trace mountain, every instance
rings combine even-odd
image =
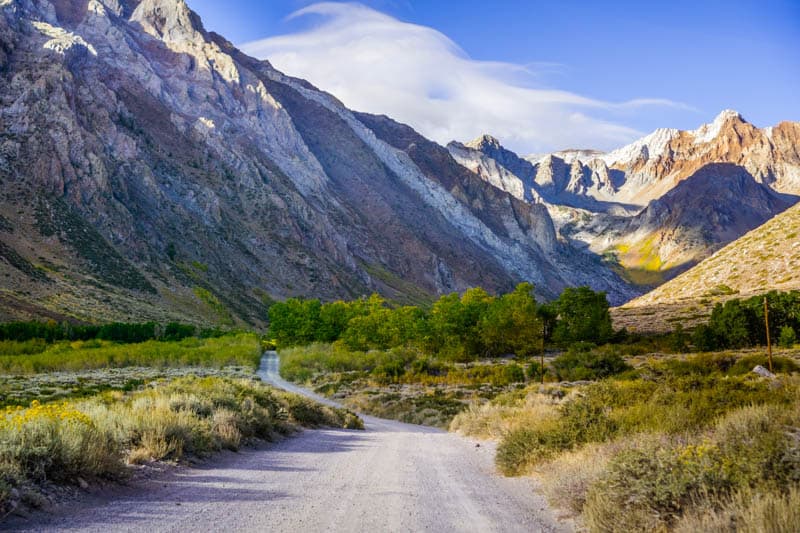
[[[782,122],[776,126],[760,129],[749,123],[736,111],[724,110],[712,122],[692,131],[661,129],[629,145],[602,156],[602,160],[612,169],[624,172],[625,178],[614,197],[618,201],[642,205],[660,197],[708,163],[731,163],[743,167],[758,181],[781,193],[800,194],[800,123]]]
[[[591,284],[619,304],[637,293],[594,257],[560,240],[546,208],[493,186],[456,163],[446,150],[387,118],[354,114],[330,95],[243,54],[221,36],[205,31],[198,16],[181,0],[0,0],[0,289],[0,319],[42,317],[57,319],[186,320],[195,322],[262,323],[269,302],[292,295],[312,295],[326,299],[357,296],[376,291],[399,302],[422,301],[435,295],[479,285],[500,292],[523,280],[535,282],[540,298],[553,297],[567,285]]]
[[[715,302],[732,297],[745,297],[773,290],[800,290],[800,238],[800,203],[780,214],[726,246],[693,268],[650,292],[615,310],[615,318],[620,325],[626,324],[636,329],[669,331],[678,322],[688,325],[707,316]]]
[[[796,202],[800,189],[800,123],[785,122],[771,128],[760,129],[746,122],[738,113],[726,110],[712,122],[692,131],[661,129],[609,154],[591,150],[570,150],[523,160],[502,147],[496,139],[486,136],[467,144],[449,143],[448,148],[455,159],[494,185],[528,201],[540,201],[546,205],[560,235],[575,247],[583,247],[609,261],[619,273],[635,285],[651,287],[684,271],[749,230],[756,227]]]
[[[614,250],[617,260],[628,268],[642,271],[675,273],[688,268],[718,249],[796,203],[796,198],[789,195],[781,195],[759,182],[743,167],[727,163],[711,163],[702,167],[660,198],[650,202],[647,207],[616,229],[608,228],[599,239],[608,242],[608,249]]]

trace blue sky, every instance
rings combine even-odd
[[[736,109],[757,126],[769,126],[783,120],[800,120],[800,0],[634,2],[461,0],[457,2],[376,0],[330,7],[299,0],[188,0],[189,6],[201,15],[207,29],[216,31],[254,55],[264,57],[288,73],[309,79],[356,109],[387,114],[408,123],[438,141],[466,140],[488,130],[514,149],[526,153],[581,145],[609,149],[657,127],[695,128],[726,108]],[[303,16],[287,17],[305,8]]]

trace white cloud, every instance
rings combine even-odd
[[[604,102],[566,91],[527,87],[522,81],[537,79],[537,66],[472,60],[453,41],[434,29],[403,22],[360,4],[325,2],[311,5],[292,14],[291,19],[314,15],[322,19],[309,30],[270,38],[241,45],[246,53],[269,61],[278,69],[290,75],[303,78],[334,95],[350,108],[371,113],[384,114],[412,126],[425,136],[443,144],[455,139],[465,142],[486,132],[496,136],[507,146],[524,154],[573,147],[615,148],[642,135],[634,129],[593,115],[634,110],[643,106],[682,106],[666,100],[639,99],[621,103]],[[552,69],[553,65],[542,65],[543,69]]]

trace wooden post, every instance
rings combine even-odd
[[[766,295],[764,298],[765,326],[766,328],[766,336],[768,351],[768,361],[769,371],[773,372],[772,354],[770,334],[769,325],[769,314],[768,301]]]
[[[541,367],[541,384],[544,384],[544,375],[545,371],[544,362],[544,351],[543,349],[540,355]]]

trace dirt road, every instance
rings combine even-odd
[[[155,480],[94,497],[81,504],[27,521],[14,521],[14,529],[37,531],[264,531],[298,532],[459,531],[568,531],[570,526],[556,521],[541,497],[536,495],[529,479],[506,479],[494,474],[492,445],[468,440],[436,429],[365,417],[366,431],[314,430],[260,449],[218,455],[208,466],[178,469]],[[277,358],[267,355],[259,372],[264,380],[297,392],[307,393],[277,377]]]

